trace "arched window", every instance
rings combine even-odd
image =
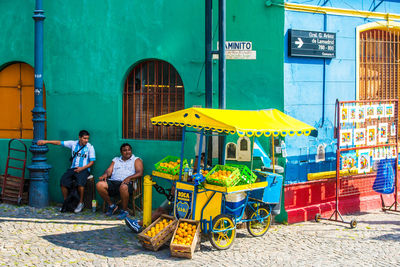
[[[9,138],[32,139],[33,135],[32,109],[34,108],[34,69],[29,65],[25,63],[16,63],[9,65],[0,71],[0,138]]]
[[[398,83],[400,76],[399,77],[400,55],[400,33],[399,29],[391,29],[388,27],[382,28],[382,25],[378,25],[379,28],[363,30],[359,34],[359,100],[388,99],[393,99],[398,98],[400,88]]]
[[[236,160],[237,158],[236,154],[237,154],[236,148],[236,144],[231,142],[226,145],[226,149],[225,156],[226,160]]]
[[[182,131],[181,127],[153,126],[150,120],[153,117],[184,109],[184,87],[180,76],[173,66],[167,62],[159,60],[149,60],[137,64],[127,77],[125,84],[123,100],[123,138],[132,139],[171,140],[181,140]]]

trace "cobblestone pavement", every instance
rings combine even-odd
[[[311,222],[289,225],[272,225],[267,234],[260,238],[251,238],[246,229],[239,229],[233,245],[229,250],[218,251],[213,248],[208,240],[204,238],[200,250],[196,252],[192,260],[175,258],[171,257],[168,248],[153,252],[142,249],[135,236],[121,221],[107,218],[102,214],[86,211],[78,215],[58,213],[56,206],[38,210],[29,206],[17,207],[1,203],[0,208],[0,265],[13,266],[140,266],[205,266],[245,266],[267,265],[278,266],[342,266],[346,265],[377,266],[400,265],[400,213],[377,211],[350,216],[345,219],[357,218],[358,227],[350,230],[348,225],[327,221],[323,221],[319,223]]]

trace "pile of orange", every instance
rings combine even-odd
[[[228,170],[229,171],[223,170],[220,170],[216,171],[210,175],[210,179],[211,178],[219,180],[226,180],[232,173],[232,172]]]
[[[203,176],[206,176],[207,175],[209,171],[207,170],[205,170],[201,172]],[[196,175],[197,173],[198,172],[194,172],[193,175]]]
[[[160,166],[163,167],[170,168],[174,168],[180,164],[180,160],[179,159],[175,162],[172,161],[160,163]]]
[[[175,235],[175,237],[173,241],[173,244],[187,245],[189,246],[191,245],[196,232],[196,225],[185,222],[181,222],[179,225]]]
[[[150,237],[154,237],[155,236],[165,228],[172,222],[172,220],[162,219],[164,220],[160,220],[156,225],[152,227],[145,233],[143,234]]]

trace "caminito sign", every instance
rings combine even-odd
[[[253,50],[252,42],[248,41],[226,41],[225,46],[225,55],[227,60],[233,59],[254,60],[256,59],[256,52],[257,51]],[[213,59],[218,59],[218,54],[213,54]],[[218,46],[218,41],[217,43],[217,48]]]
[[[336,56],[336,33],[327,32],[311,31],[295,30],[291,29],[289,32],[289,50],[290,56],[303,57],[333,58],[337,57]]]

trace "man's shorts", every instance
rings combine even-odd
[[[167,198],[160,206],[160,208],[161,208],[167,211],[169,213],[167,214],[171,214],[173,211],[173,209],[174,203],[169,201]]]
[[[122,181],[107,180],[108,188],[108,192],[109,196],[116,196],[120,195],[120,193],[119,189],[122,183]],[[129,194],[132,194],[134,189],[134,186],[132,180],[128,185],[128,190]]]
[[[60,182],[60,185],[66,187],[66,188],[70,188],[74,185],[73,184],[75,180],[76,185],[84,187],[86,185],[87,179],[87,178],[90,174],[88,170],[86,169],[78,173],[77,174],[74,170],[74,168],[71,168],[67,170],[63,175]]]

